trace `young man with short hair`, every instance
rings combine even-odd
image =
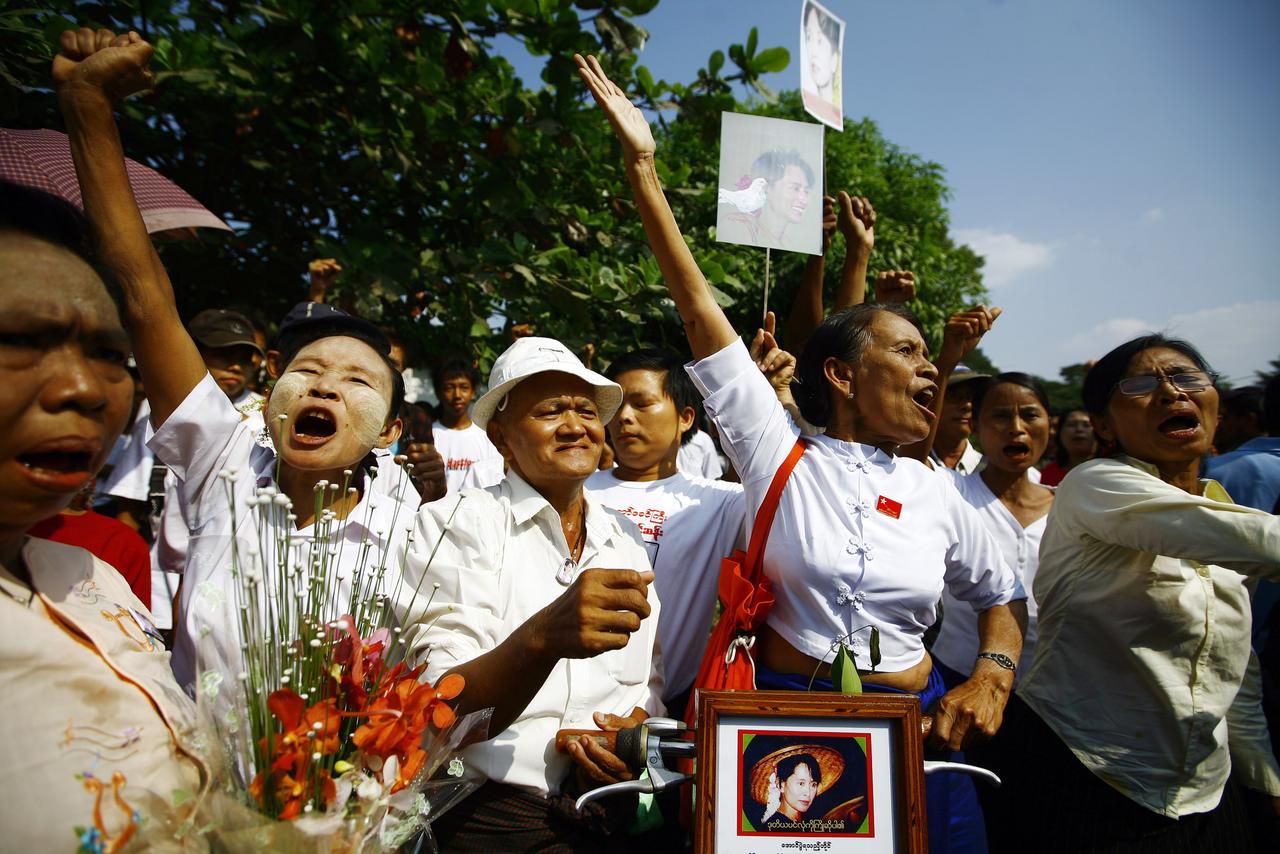
[[[448,493],[456,493],[466,487],[486,488],[500,482],[504,476],[503,458],[484,431],[471,420],[469,410],[479,384],[479,372],[471,363],[460,358],[453,358],[440,363],[433,372],[433,387],[440,404],[440,417],[432,429],[437,450],[445,462]]]
[[[663,606],[657,630],[667,678],[664,700],[673,716],[680,716],[700,663],[716,600],[720,561],[734,550],[743,528],[745,502],[742,485],[705,479],[679,471],[677,460],[681,448],[689,441],[700,398],[678,355],[668,350],[648,349],[629,352],[612,362],[605,375],[623,388],[623,403],[608,426],[616,457],[616,467],[592,475],[586,482],[587,493],[607,507],[631,518],[640,528],[655,574],[655,587]]]

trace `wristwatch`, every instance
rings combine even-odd
[[[992,661],[1003,668],[1016,673],[1017,669],[1016,663],[1008,656],[1004,654],[995,652],[982,652],[977,655],[977,659],[987,659]]]

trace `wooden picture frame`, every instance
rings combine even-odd
[[[865,694],[858,695],[777,691],[699,691],[698,738],[694,836],[698,854],[791,854],[799,846],[827,852],[926,854],[928,845],[924,790],[923,749],[919,700],[911,695]]]

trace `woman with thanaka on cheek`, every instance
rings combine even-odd
[[[133,381],[126,367],[130,345],[115,305],[87,249],[87,230],[80,214],[61,198],[0,182],[0,651],[0,709],[8,735],[5,774],[0,785],[0,822],[7,851],[64,851],[76,836],[96,842],[102,850],[170,843],[187,814],[171,797],[176,790],[199,792],[205,769],[193,747],[194,705],[178,688],[148,611],[118,572],[83,549],[23,536],[28,527],[61,511],[101,467],[132,411]]]
[[[386,448],[399,437],[403,381],[389,359],[388,338],[374,325],[317,302],[293,309],[282,325],[273,349],[279,351],[280,380],[267,405],[273,449],[261,448],[207,370],[196,345],[180,322],[171,284],[145,229],[125,172],[122,146],[112,113],[115,100],[150,86],[151,47],[135,33],[117,37],[107,31],[65,32],[54,72],[85,205],[102,257],[125,291],[126,323],[134,332],[135,359],[147,389],[155,435],[149,445],[183,482],[191,537],[175,634],[175,673],[185,686],[194,680],[196,643],[209,643],[223,662],[238,660],[238,628],[230,624],[217,591],[228,589],[232,540],[242,539],[241,559],[257,550],[247,544],[261,536],[252,507],[263,487],[278,495],[268,499],[286,509],[268,518],[266,536],[309,541],[320,519],[335,526],[331,536],[343,543],[332,571],[349,587],[356,563],[399,569],[407,523],[417,503],[413,488],[371,488],[375,448]],[[339,593],[346,604],[350,589]]]

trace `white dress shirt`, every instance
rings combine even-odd
[[[449,670],[494,649],[518,628],[564,593],[576,575],[557,511],[513,470],[501,483],[486,490],[469,489],[422,506],[408,560],[407,585],[428,590],[439,584],[429,610],[413,609],[409,621],[410,659],[420,664],[425,657],[427,678],[433,682]],[[544,684],[509,729],[463,751],[467,774],[519,787],[537,794],[558,794],[572,761],[554,749],[556,731],[563,728],[595,729],[593,712],[629,715],[636,706],[662,715],[663,681],[656,640],[659,611],[657,594],[651,585],[647,595],[652,611],[624,648],[586,659],[563,659],[554,666]],[[607,509],[587,495],[585,546],[576,568],[650,569],[637,528],[625,517]]]
[[[293,566],[307,566],[316,534],[315,525],[300,529],[274,513],[259,526],[260,514],[247,504],[259,487],[275,487],[276,454],[256,443],[254,432],[208,373],[149,440],[157,456],[182,481],[185,498],[184,515],[191,530],[175,632],[174,674],[185,688],[196,680],[196,646],[211,645],[205,652],[231,667],[238,660],[239,632],[236,615],[236,581],[232,574],[231,544],[234,532],[241,564],[264,543],[270,544],[285,536],[294,552]],[[405,542],[419,502],[411,484],[374,485],[363,470],[356,475],[363,487],[359,503],[334,529],[324,545],[337,550],[330,570],[337,574],[340,606],[332,618],[342,615],[349,605],[351,580],[357,568],[370,569],[385,565],[384,590],[390,592],[401,569]],[[410,481],[402,468],[380,464],[377,470]],[[234,480],[224,481],[218,473],[234,470]],[[273,592],[271,583],[262,587]]]
[[[870,669],[868,626],[879,628],[883,671],[904,671],[924,659],[923,632],[933,624],[944,585],[979,612],[1026,596],[979,517],[944,478],[916,460],[890,456],[877,448],[821,435],[807,439],[810,445],[787,481],[768,540],[764,566],[777,599],[767,623],[798,650],[816,659],[831,659],[836,643],[846,638],[860,668]],[[722,350],[687,367],[746,490],[749,527],[776,472],[801,433],[739,340]]]
[[[1232,503],[1215,481],[1205,481],[1204,496],[1193,495],[1161,480],[1152,467],[1131,458],[1091,460],[1073,469],[1058,488],[1043,543],[1033,592],[1039,605],[1039,640],[1036,659],[1017,691],[1094,774],[1139,804],[1171,818],[1216,808],[1232,766],[1248,786],[1280,797],[1280,770],[1271,751],[1261,706],[1256,658],[1251,654],[1248,577],[1280,579],[1280,518]]]
[[[1025,528],[983,481],[981,473],[961,474],[956,470],[942,468],[959,493],[979,514],[1025,591],[1030,593],[1039,561],[1039,549],[1047,524],[1047,515],[1041,517]],[[943,617],[942,628],[931,649],[931,654],[948,667],[964,675],[970,674],[979,650],[978,617],[969,604],[960,602],[946,589],[943,596]],[[1028,621],[1015,681],[1029,668],[1033,660],[1037,633],[1037,609],[1033,596],[1027,596]]]

